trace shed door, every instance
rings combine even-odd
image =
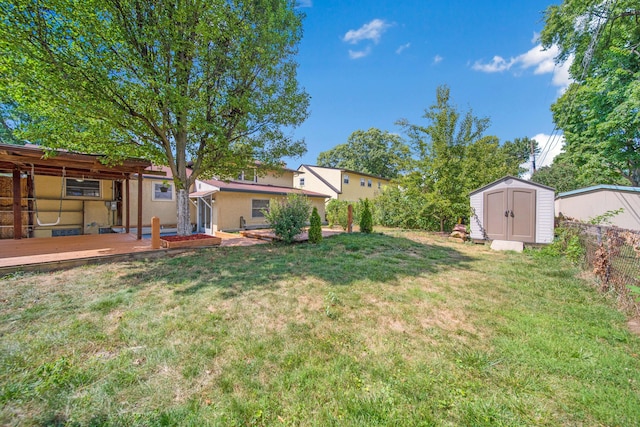
[[[529,243],[535,243],[535,231],[536,191],[531,189],[517,188],[513,189],[502,189],[485,192],[484,197],[484,225],[488,239],[501,240],[518,241]]]

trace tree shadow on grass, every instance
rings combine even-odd
[[[255,288],[268,288],[283,280],[295,281],[315,278],[336,286],[351,285],[355,282],[365,280],[386,283],[392,283],[403,277],[415,277],[427,275],[452,266],[459,267],[473,260],[450,247],[419,243],[405,238],[376,234],[351,233],[332,236],[315,245],[307,243],[288,245],[279,244],[242,247],[218,248],[198,251],[177,257],[154,261],[128,278],[139,282],[149,277],[153,277],[174,288],[177,295],[191,295],[205,288],[214,287],[223,290],[222,296],[229,298]]]

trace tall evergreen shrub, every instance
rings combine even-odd
[[[360,231],[363,233],[371,233],[373,230],[373,222],[369,199],[365,199],[363,203],[363,209],[360,218]]]
[[[316,207],[314,207],[311,215],[310,222],[310,226],[308,236],[310,243],[319,243],[322,239],[321,219]]]

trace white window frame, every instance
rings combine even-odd
[[[305,179],[304,177],[300,177],[299,180],[299,185],[300,187],[304,187],[305,185]]]
[[[270,201],[269,199],[252,199],[251,202],[251,217],[255,219],[256,218],[264,218],[265,216],[263,212],[261,211],[264,209],[268,210]],[[256,202],[266,202],[266,206],[256,206]]]
[[[366,179],[362,178],[360,180],[360,186],[363,187],[365,186],[365,180]]]
[[[102,192],[102,187],[101,180],[91,179],[65,178],[65,197],[70,198],[93,198],[100,199]],[[80,190],[82,194],[69,194],[69,190],[76,188]],[[93,188],[86,186],[89,184],[93,184],[97,182],[97,188]],[[89,194],[96,191],[97,191],[97,194]],[[72,181],[72,185],[68,184]]]
[[[161,182],[154,181],[152,184],[152,192],[151,190],[152,201],[161,202],[170,202],[175,201],[175,188],[173,182]],[[163,186],[169,187],[166,192],[162,192],[159,188]]]
[[[369,179],[367,181],[367,186],[368,188],[372,188],[372,181],[373,180]]]
[[[349,175],[345,174],[343,177],[343,183],[345,184],[349,184]]]

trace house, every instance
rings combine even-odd
[[[554,236],[554,189],[535,183],[510,176],[506,176],[470,193],[470,202],[472,215],[470,221],[471,232],[470,237],[474,240],[501,240],[541,244],[552,243]]]
[[[210,233],[217,231],[234,231],[253,228],[264,228],[267,224],[263,211],[268,207],[271,200],[284,198],[290,194],[301,194],[306,196],[323,217],[325,212],[325,202],[329,195],[312,191],[292,188],[294,170],[286,169],[282,171],[269,171],[264,174],[259,174],[254,170],[249,170],[242,173],[234,180],[206,179],[196,181],[194,191],[189,195],[196,207],[196,227],[199,232]]]
[[[361,199],[374,199],[391,180],[386,178],[345,169],[324,167],[309,165],[301,165],[298,169],[294,181],[294,187],[302,189],[329,195],[333,199],[349,201],[355,202]]]
[[[611,224],[625,229],[640,230],[640,187],[608,185],[598,185],[558,194],[555,200],[555,209],[557,213],[569,218],[573,218],[582,221],[588,221],[607,213],[621,209],[623,211],[608,219]]]
[[[123,225],[128,228],[130,218],[130,205],[123,206],[122,199],[123,189],[133,176],[150,166],[150,162],[139,159],[127,159],[119,165],[110,166],[103,163],[103,156],[83,154],[61,150],[46,153],[43,148],[33,145],[24,146],[0,144],[0,238],[49,237],[72,235],[95,234],[110,232],[113,225]]]

